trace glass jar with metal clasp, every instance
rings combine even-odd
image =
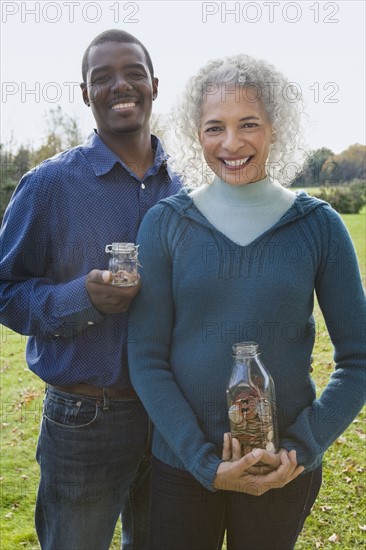
[[[109,269],[112,275],[111,283],[116,286],[126,287],[138,285],[138,246],[133,243],[123,242],[116,242],[106,245],[105,252],[112,255],[109,260]]]

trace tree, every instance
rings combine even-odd
[[[56,109],[52,109],[46,114],[48,126],[47,132],[41,146],[35,149],[21,145],[15,154],[13,152],[13,145],[12,141],[6,149],[0,143],[0,160],[1,164],[0,181],[0,224],[7,205],[18,182],[24,173],[44,160],[53,156],[61,151],[81,143],[83,139],[80,133],[77,119],[71,117],[63,113],[59,105]]]
[[[166,148],[166,142],[168,138],[169,129],[169,125],[167,115],[159,113],[153,113],[150,120],[150,129],[151,133],[158,137],[161,141],[164,148]]]
[[[326,180],[330,175],[330,168],[326,171],[323,170],[326,162],[331,163],[334,154],[329,148],[320,148],[312,152],[308,158],[307,162],[303,171],[296,179],[294,182],[294,186],[306,186],[304,187],[318,186],[324,184]],[[331,164],[327,165],[331,167]]]
[[[32,166],[32,161],[31,154],[30,150],[21,145],[17,153],[13,157],[13,162],[17,169],[14,175],[17,180],[21,178],[23,174],[27,172]]]
[[[342,182],[348,182],[354,179],[358,179],[365,180],[366,176],[366,145],[354,144],[339,154],[334,156],[334,161],[337,165],[339,170],[339,174]]]
[[[55,109],[51,109],[47,115],[48,130],[44,142],[38,149],[33,152],[33,164],[36,165],[45,160],[64,150],[75,146],[82,142],[83,139],[79,130],[77,119],[71,117],[63,113],[61,107],[59,106]]]

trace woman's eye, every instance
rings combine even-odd
[[[205,130],[205,132],[217,132],[221,130],[221,127],[216,126],[214,127],[210,127]]]
[[[246,123],[242,125],[242,128],[248,129],[257,128],[258,126],[258,124],[254,123]]]

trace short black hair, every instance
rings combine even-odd
[[[154,78],[154,71],[152,61],[149,53],[146,48],[136,37],[129,33],[125,31],[118,29],[112,29],[103,32],[96,36],[89,45],[85,51],[82,60],[82,74],[83,82],[86,83],[88,68],[89,68],[88,61],[90,49],[96,46],[107,42],[111,42],[130,43],[139,45],[142,49],[145,55],[147,65],[152,78]]]

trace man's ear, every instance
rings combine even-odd
[[[83,81],[81,84],[80,82],[80,87],[82,91],[82,95],[84,103],[89,107],[90,106],[90,102],[88,93],[87,86]]]
[[[158,89],[159,79],[154,77],[152,81],[153,93],[153,100],[155,100],[157,98],[158,94]]]

